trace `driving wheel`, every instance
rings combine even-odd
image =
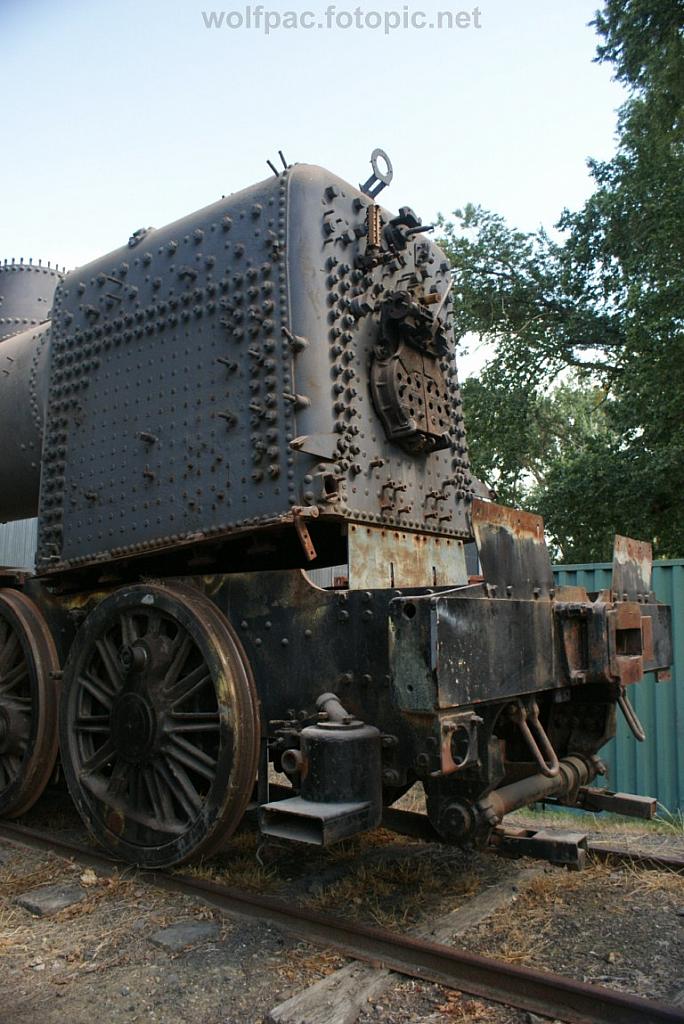
[[[256,692],[246,657],[226,618],[204,594],[188,586],[149,584],[122,588],[103,600],[87,618],[76,636],[66,667],[60,713],[60,743],[65,775],[74,802],[90,831],[106,848],[144,867],[164,867],[215,851],[238,826],[253,790],[259,749],[259,727]]]
[[[0,816],[17,817],[29,809],[41,795],[54,770],[57,750],[57,683],[59,664],[51,634],[43,616],[35,604],[21,591],[3,588],[0,592]]]

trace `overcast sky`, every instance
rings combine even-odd
[[[394,161],[395,179],[382,201],[393,209],[408,203],[427,221],[472,200],[496,210],[523,229],[552,225],[564,206],[578,206],[591,190],[585,158],[613,153],[616,108],[624,97],[606,67],[592,63],[597,39],[590,22],[597,0],[482,0],[477,9],[436,1],[419,6],[370,0],[355,14],[357,3],[264,0],[272,29],[236,27],[247,5],[224,0],[125,0],[110,4],[83,0],[0,0],[0,35],[3,45],[3,85],[0,116],[3,159],[0,163],[0,258],[50,259],[72,268],[125,243],[134,228],[162,225],[270,174],[265,162],[282,148],[289,161],[320,163],[356,184],[368,176],[370,150],[381,145]],[[289,12],[311,12],[314,29],[274,27]],[[411,27],[410,22],[436,24],[437,12],[460,12],[452,28]],[[221,28],[205,27],[211,11],[226,12]],[[392,27],[397,20],[409,20],[409,27]]]

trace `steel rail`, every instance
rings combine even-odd
[[[335,949],[345,955],[413,977],[440,984],[511,1007],[561,1019],[576,1024],[683,1024],[684,1011],[676,1007],[658,1003],[634,995],[580,982],[551,973],[513,965],[455,948],[395,934],[387,930],[345,920],[266,896],[246,893],[212,882],[174,873],[162,873],[140,870],[137,877],[162,889],[198,898],[224,911],[266,921],[311,942]],[[14,843],[52,852],[104,870],[122,867],[122,862],[95,850],[21,826],[4,822],[0,826],[0,837]]]
[[[602,840],[587,842],[586,849],[590,856],[597,860],[629,864],[643,869],[658,870],[667,870],[684,875],[684,855],[668,854],[645,850],[635,851],[621,845],[608,845]],[[398,834],[431,842],[443,842],[425,814],[386,808],[383,813],[382,825]],[[544,832],[554,832],[553,827],[544,828]]]
[[[629,864],[643,869],[671,871],[675,873],[684,874],[684,856],[651,852],[643,850],[639,851],[633,851],[626,847],[605,845],[590,841],[587,846],[588,853],[595,859],[608,862],[615,862]]]

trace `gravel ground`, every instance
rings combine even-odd
[[[262,923],[221,914],[192,899],[157,890],[126,869],[107,877],[52,856],[2,844],[0,853],[0,1024],[80,1024],[154,1021],[169,1024],[261,1024],[270,1008],[345,963],[337,954],[301,943]],[[580,874],[549,866],[515,901],[458,942],[474,951],[663,1000],[678,1001],[684,988],[684,879],[673,874],[595,865]],[[460,906],[491,885],[514,876],[522,865],[486,853],[474,855],[397,837],[381,830],[326,852],[285,844],[263,845],[255,832],[246,830],[233,839],[223,854],[194,869],[198,874],[402,931]],[[362,1024],[452,1021],[524,1024],[531,1016],[418,981],[398,978],[360,1017]],[[46,885],[77,886],[82,899],[52,916],[36,917],[17,903],[18,897]],[[48,826],[83,842],[84,836],[67,804],[52,800],[36,807],[25,824]],[[656,844],[661,852],[673,852],[684,844],[674,836],[638,833],[632,825],[628,837],[631,847]],[[170,949],[162,931],[177,923],[194,923],[185,944]],[[616,836],[623,843],[626,833],[618,827]]]

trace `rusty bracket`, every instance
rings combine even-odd
[[[440,770],[431,773],[432,778],[449,775],[464,768],[477,760],[478,752],[478,726],[483,723],[483,719],[472,711],[449,714],[440,720],[441,739],[440,746]]]
[[[575,805],[585,810],[595,812],[605,811],[652,821],[655,816],[657,808],[657,802],[655,798],[626,793],[616,793],[603,788],[580,787]]]
[[[638,682],[643,676],[644,639],[653,648],[651,620],[645,617],[644,622],[648,621],[648,626],[645,631],[646,636],[642,636],[642,617],[640,604],[633,601],[620,601],[607,613],[610,673],[624,685]]]
[[[297,535],[303,550],[308,561],[314,561],[317,557],[317,553],[306,525],[305,518],[317,518],[319,515],[319,510],[317,506],[293,506],[291,510],[293,521]]]
[[[564,865],[573,870],[581,870],[586,866],[587,854],[587,835],[582,833],[559,831],[551,831],[504,827],[495,827],[490,840],[490,846],[498,852],[514,857],[531,857],[548,861],[553,864]]]
[[[538,705],[534,699],[530,699],[526,705],[521,699],[511,706],[511,718],[518,726],[542,774],[550,778],[556,777],[559,773],[559,763],[558,758],[549,738],[540,721]]]
[[[646,733],[640,721],[623,688],[622,688],[618,698],[617,702],[632,733],[637,741],[642,742],[646,739]]]

